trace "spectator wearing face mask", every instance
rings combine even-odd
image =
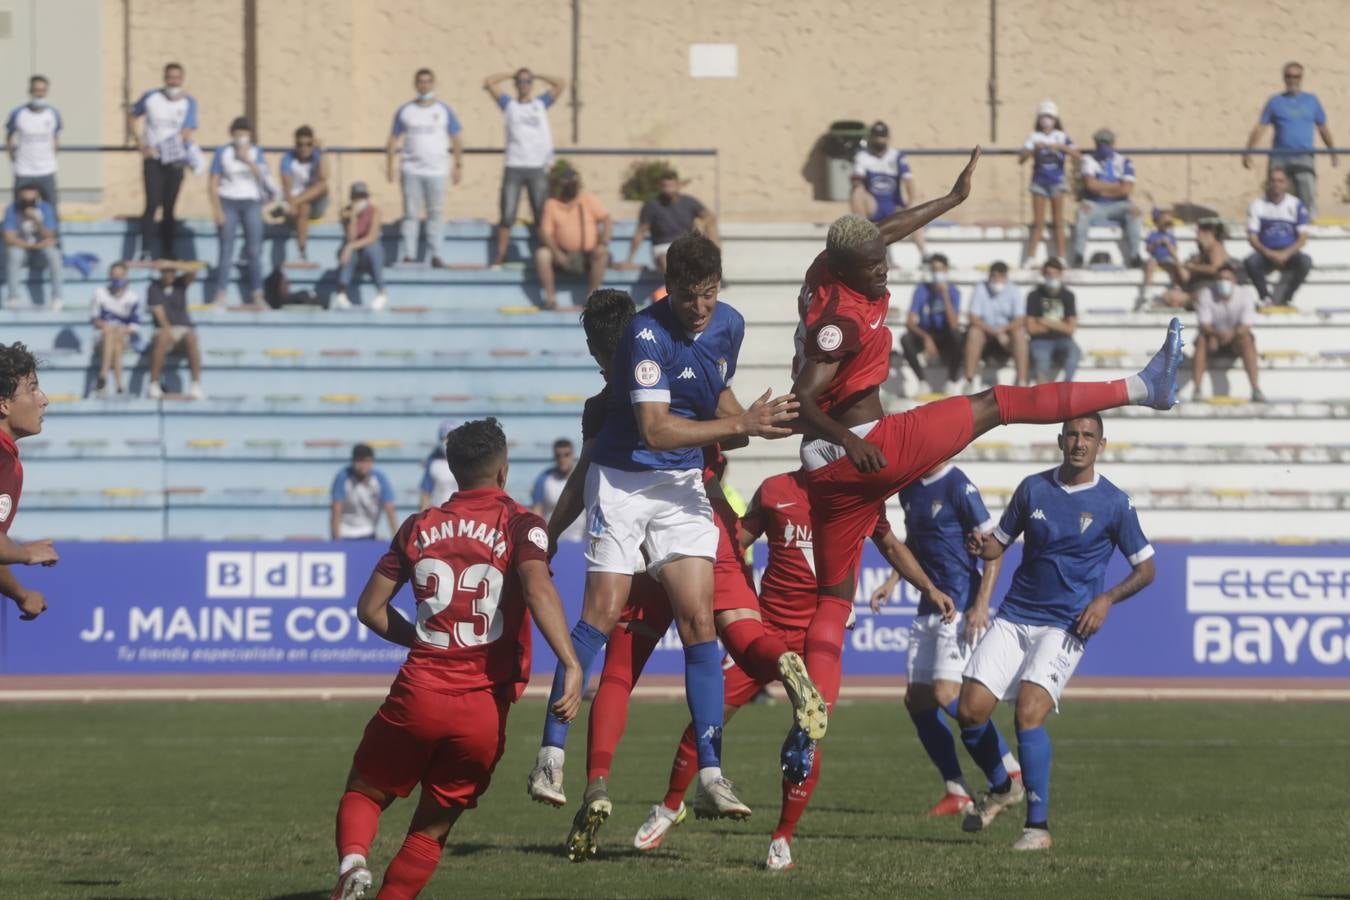
[[[415,73],[415,99],[400,106],[395,115],[386,150],[386,176],[391,184],[395,177],[395,155],[399,160],[399,181],[403,196],[403,216],[401,228],[403,262],[411,263],[420,259],[419,222],[425,214],[425,234],[429,250],[430,264],[434,267],[445,267],[441,257],[445,216],[444,209],[448,182],[458,186],[462,175],[463,143],[460,123],[450,107],[436,98],[434,72],[424,67]]]
[[[198,126],[198,108],[195,100],[183,88],[185,74],[183,65],[170,62],[163,71],[164,84],[162,88],[146,92],[129,112],[129,126],[143,158],[143,175],[146,200],[141,222],[142,244],[141,257],[148,260],[154,258],[173,259],[175,254],[176,224],[174,211],[188,159],[188,147]],[[163,213],[160,224],[157,254],[152,247],[155,217],[162,207]],[[144,128],[137,126],[140,119],[144,119]]]
[[[1077,322],[1076,300],[1073,292],[1063,285],[1064,266],[1061,261],[1052,257],[1042,267],[1043,283],[1033,289],[1026,298],[1026,327],[1029,337],[1029,351],[1032,379],[1036,383],[1051,381],[1057,368],[1062,366],[1065,382],[1073,379],[1081,357],[1081,351],[1074,338]]]
[[[959,329],[960,289],[949,282],[948,261],[946,255],[935,253],[927,259],[928,279],[915,287],[900,344],[903,355],[922,386],[926,380],[926,366],[940,362],[946,368],[948,381],[955,381],[959,375],[962,358],[961,334]]]
[[[15,191],[15,200],[6,208],[2,226],[6,252],[6,267],[7,301],[10,306],[19,306],[19,274],[25,264],[33,265],[35,255],[41,258],[49,272],[52,282],[51,311],[59,310],[61,306],[62,276],[62,258],[58,244],[58,221],[51,205],[41,200],[37,186],[30,184]]]
[[[49,85],[48,79],[40,74],[30,77],[28,102],[11,112],[6,122],[6,147],[14,173],[14,192],[27,185],[35,185],[42,200],[51,206],[59,219],[56,178],[57,170],[57,156],[62,120],[60,114],[47,100]]]
[[[278,196],[279,192],[267,166],[262,149],[254,144],[251,125],[245,117],[237,117],[230,125],[231,142],[216,149],[210,171],[209,192],[215,222],[219,229],[219,256],[214,279],[212,302],[223,304],[234,263],[234,243],[237,231],[242,228],[244,235],[243,259],[249,303],[261,306],[263,302],[263,278],[261,258],[263,231],[263,203],[270,198]]]
[[[129,338],[138,331],[140,316],[140,296],[130,287],[125,264],[117,262],[110,267],[108,283],[95,289],[90,313],[91,321],[98,334],[101,348],[101,361],[96,390],[106,397],[108,375],[112,373],[116,395],[125,394],[123,375],[123,354]]]
[[[588,275],[587,296],[600,287],[609,264],[608,244],[612,228],[611,215],[592,192],[582,190],[580,176],[570,169],[559,180],[557,196],[549,198],[544,207],[539,237],[541,245],[535,252],[536,271],[543,289],[545,305],[549,310],[556,307],[556,270],[575,276]]]
[[[484,89],[502,112],[505,128],[504,169],[500,192],[500,217],[496,233],[497,245],[491,268],[499,268],[504,263],[509,243],[510,228],[515,224],[522,189],[527,190],[535,229],[541,221],[543,206],[548,196],[548,168],[553,158],[553,141],[547,112],[562,96],[566,88],[565,79],[534,73],[526,67],[515,72],[488,76],[484,82]],[[533,94],[535,80],[544,82],[549,89],[539,94]],[[501,88],[508,80],[516,88],[514,97]]]
[[[339,268],[336,287],[331,306],[336,309],[347,309],[352,307],[348,292],[359,267],[363,267],[369,272],[377,291],[370,308],[376,310],[383,309],[387,303],[383,271],[384,263],[383,249],[380,240],[380,216],[378,208],[371,202],[367,185],[363,182],[355,182],[350,188],[350,204],[343,210],[344,242],[338,254]]]
[[[1079,158],[1079,151],[1063,128],[1056,103],[1048,99],[1038,105],[1035,125],[1018,156],[1019,164],[1033,160],[1030,190],[1032,196],[1033,218],[1024,259],[1024,269],[1033,266],[1042,236],[1046,217],[1047,205],[1050,209],[1055,256],[1065,258],[1065,234],[1063,218],[1064,195],[1067,191],[1065,168],[1066,158]]]
[[[661,273],[666,272],[666,254],[671,243],[677,238],[696,229],[716,243],[720,243],[715,214],[694,197],[680,193],[680,180],[677,171],[667,169],[661,176],[659,194],[645,201],[640,210],[638,223],[623,268],[634,268],[636,254],[644,238],[650,231],[654,264]]]
[[[1010,359],[1014,362],[1016,385],[1027,384],[1028,352],[1026,328],[1026,304],[1020,289],[1009,281],[1007,263],[997,261],[990,265],[988,280],[974,286],[970,311],[970,322],[965,341],[965,383],[962,393],[973,393],[979,366],[982,360],[1002,368]]]
[[[1102,128],[1093,134],[1095,148],[1092,154],[1081,157],[1082,196],[1073,234],[1073,267],[1082,267],[1091,226],[1114,224],[1121,228],[1120,250],[1122,265],[1134,267],[1140,265],[1139,250],[1141,235],[1141,212],[1130,200],[1137,179],[1132,161],[1115,150],[1115,135],[1110,129]]]
[[[853,186],[850,198],[851,211],[878,223],[894,213],[913,204],[916,198],[914,178],[910,166],[902,153],[889,145],[889,129],[885,122],[877,121],[871,126],[865,143],[854,156],[851,180]],[[922,230],[915,230],[911,236],[921,256],[928,255]]]
[[[1241,358],[1250,383],[1253,402],[1265,402],[1265,397],[1259,387],[1258,357],[1252,328],[1257,320],[1257,297],[1253,287],[1238,284],[1236,267],[1228,262],[1221,266],[1213,283],[1199,291],[1196,309],[1200,336],[1195,342],[1193,357],[1193,400],[1203,399],[1203,381],[1210,359],[1218,354]]]

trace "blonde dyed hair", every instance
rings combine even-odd
[[[855,214],[847,214],[838,218],[832,222],[827,233],[826,246],[827,255],[833,260],[843,260],[856,257],[864,245],[880,237],[879,228],[865,217]]]

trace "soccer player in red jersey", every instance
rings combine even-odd
[[[1136,403],[1165,411],[1176,403],[1176,372],[1182,358],[1181,325],[1173,318],[1162,348],[1138,375],[1102,383],[1061,382],[1026,388],[1000,385],[979,394],[949,398],[896,414],[884,415],[878,388],[888,373],[892,339],[885,322],[889,308],[886,248],[962,202],[968,196],[981,149],[976,147],[948,195],[895,213],[875,225],[858,216],[841,216],[829,229],[825,249],[809,268],[799,298],[800,321],[795,338],[794,393],[801,406],[796,426],[804,434],[801,452],[813,514],[813,531],[822,538],[813,545],[820,601],[809,628],[808,643],[836,650],[816,653],[809,673],[829,702],[837,698],[840,678],[839,652],[854,593],[862,540],[874,527],[880,502],[1000,423],[1058,423],[1094,412]],[[963,734],[967,747],[981,743],[980,736]]]
[[[475,808],[504,749],[507,713],[529,680],[532,616],[566,671],[565,689],[551,709],[562,720],[572,720],[581,705],[582,671],[570,641],[565,616],[548,568],[546,523],[506,494],[508,463],[505,436],[494,418],[466,423],[449,434],[444,452],[459,489],[442,507],[433,507],[408,518],[377,565],[358,601],[359,620],[382,638],[410,649],[383,705],[366,727],[338,808],[336,836],[340,873],[332,900],[366,897],[373,880],[366,861],[382,810],[420,784],[422,789],[405,841],[387,869],[378,897],[387,900],[416,897],[433,875],[449,832],[464,810]],[[415,625],[390,609],[389,603],[405,582],[412,582],[417,612]]]
[[[811,509],[803,470],[771,476],[761,484],[740,522],[739,543],[742,549],[750,547],[761,534],[767,536],[768,560],[760,585],[758,608],[767,632],[804,656],[809,668],[814,648],[806,634],[817,605]],[[798,756],[805,758],[797,777],[783,778],[781,814],[771,840],[765,867],[776,870],[793,867],[790,847],[797,824],[819,779],[820,756],[813,740],[805,739]],[[633,841],[636,848],[647,852],[660,846],[669,830],[683,819],[683,798],[696,770],[696,750],[692,730],[685,731],[673,764],[666,799],[654,807]],[[892,531],[886,517],[879,514],[871,537],[885,558],[949,619],[955,617],[955,603],[935,586],[906,547]],[[766,673],[753,673],[736,663],[725,672],[725,715],[727,719],[774,679]]]
[[[17,513],[22,490],[23,473],[16,442],[23,438],[40,433],[48,400],[38,384],[36,359],[23,343],[0,345],[0,592],[18,605],[21,620],[33,620],[48,607],[42,592],[25,588],[11,570],[11,564],[54,566],[60,558],[49,539],[21,544],[9,539],[8,533]]]

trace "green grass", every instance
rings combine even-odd
[[[1056,744],[1051,823],[1058,845],[1046,854],[1015,855],[1007,848],[1020,829],[1020,814],[1008,815],[979,837],[963,835],[955,819],[928,820],[918,814],[939,797],[940,784],[898,703],[841,705],[825,744],[823,779],[793,845],[798,868],[785,874],[760,871],[778,805],[777,750],[784,727],[784,707],[750,707],[728,728],[726,767],[757,814],[748,823],[686,823],[651,857],[629,850],[632,833],[664,789],[673,743],[682,728],[682,703],[636,703],[612,779],[615,807],[600,860],[573,866],[560,853],[571,815],[529,803],[523,788],[539,733],[541,704],[524,702],[513,712],[507,753],[480,808],[461,819],[426,897],[753,897],[766,895],[992,897],[1329,897],[1350,895],[1346,847],[1350,741],[1345,709],[1336,705],[1121,704],[1073,702],[1049,727]],[[332,827],[335,805],[356,741],[375,703],[166,704],[9,706],[0,715],[0,748],[5,768],[0,796],[0,894],[7,897],[158,898],[326,898],[333,879]],[[378,876],[401,840],[412,805],[407,800],[387,811],[371,860]],[[567,788],[575,802],[582,792],[584,730],[576,730]]]

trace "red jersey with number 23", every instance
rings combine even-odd
[[[812,523],[804,473],[801,469],[769,477],[760,485],[741,520],[743,530],[755,534],[764,534],[768,544],[768,562],[760,583],[760,607],[763,617],[783,627],[804,628],[808,626],[817,606],[817,583],[814,568]],[[883,538],[892,530],[886,516],[881,514],[872,536],[874,541]]]
[[[416,603],[416,640],[396,680],[413,688],[453,694],[493,687],[514,686],[517,698],[529,679],[531,652],[531,626],[517,569],[522,562],[536,560],[548,563],[545,522],[495,487],[457,491],[445,504],[408,517],[375,568],[380,575],[399,582],[411,581]]]
[[[826,413],[858,394],[879,386],[888,378],[893,336],[885,323],[890,305],[889,290],[878,300],[871,300],[842,284],[829,268],[823,251],[809,267],[799,297],[799,324],[795,335],[794,378],[799,375],[806,361],[838,362],[839,366],[829,386],[818,398],[819,407]]]
[[[17,512],[22,488],[23,472],[15,442],[8,434],[0,431],[0,532],[7,535]]]

